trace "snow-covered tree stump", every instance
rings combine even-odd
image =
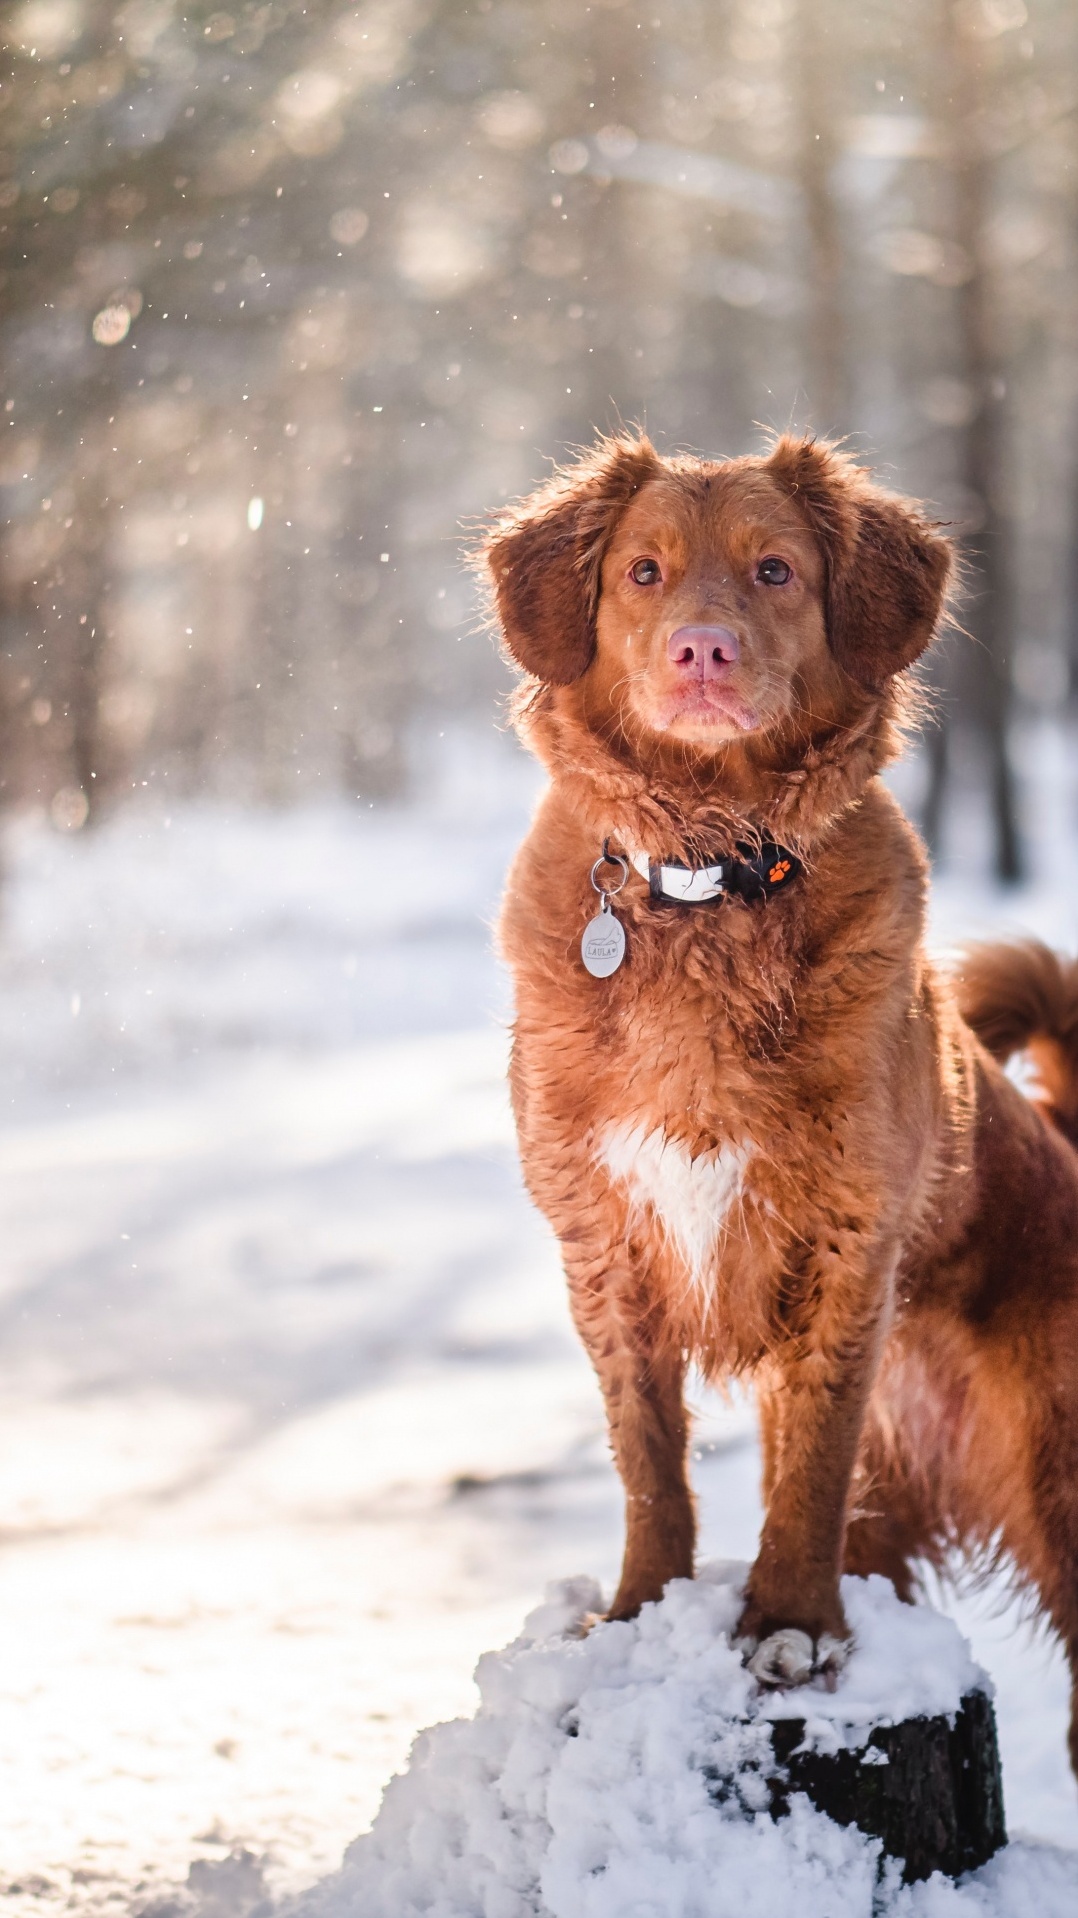
[[[873,1730],[863,1749],[824,1753],[813,1749],[799,1750],[807,1733],[804,1719],[782,1719],[772,1726],[772,1743],[777,1770],[768,1781],[772,1816],[786,1815],[792,1793],[803,1792],[817,1808],[842,1825],[854,1825],[865,1835],[881,1839],[885,1855],[904,1860],[903,1878],[908,1882],[925,1878],[938,1870],[952,1877],[981,1866],[1006,1842],[1002,1784],[994,1711],[990,1698],[981,1690],[967,1691],[952,1722],[947,1716],[920,1716]]]
[[[842,1593],[854,1648],[832,1687],[821,1676],[798,1688],[772,1691],[758,1683],[737,1642],[747,1566],[706,1563],[631,1621],[595,1622],[603,1595],[588,1577],[554,1586],[512,1645],[482,1657],[477,1672],[481,1703],[474,1718],[436,1726],[417,1740],[406,1771],[389,1785],[374,1828],[351,1848],[329,1899],[298,1918],[457,1918],[482,1910],[506,1918],[670,1918],[686,1911],[764,1918],[867,1918],[929,1909],[900,1881],[966,1874],[960,1904],[989,1918],[1070,1918],[1078,1909],[1078,1856],[1006,1841],[990,1684],[954,1623],[926,1605],[904,1605],[883,1578],[845,1578]],[[931,1909],[959,1909],[946,1887]]]

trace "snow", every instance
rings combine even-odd
[[[422,805],[373,813],[333,804],[262,813],[206,803],[136,808],[69,838],[28,816],[5,827],[0,905],[0,1316],[0,1693],[7,1734],[0,1749],[5,1904],[12,1916],[140,1908],[241,1914],[269,1896],[284,1901],[335,1869],[423,1726],[474,1710],[473,1668],[487,1648],[513,1640],[546,1584],[578,1569],[612,1588],[620,1552],[621,1504],[591,1372],[570,1326],[555,1245],[521,1188],[504,1086],[506,990],[490,953],[489,919],[535,788],[526,766],[467,742]],[[1065,1757],[1067,1674],[1058,1648],[1029,1634],[1000,1586],[947,1604],[996,1684],[1009,1824],[1030,1841],[980,1876],[985,1912],[1049,1911],[1058,1854],[1033,1846],[1076,1843],[1078,1799]],[[1005,899],[983,883],[975,832],[955,834],[962,860],[936,890],[939,939],[1011,925],[1078,946],[1071,759],[1050,738],[1036,746],[1044,875]],[[699,1393],[694,1466],[705,1553],[752,1558],[760,1519],[753,1408]]]
[[[747,1566],[701,1566],[695,1581],[677,1581],[635,1620],[586,1627],[601,1603],[599,1588],[585,1578],[555,1586],[512,1645],[478,1663],[479,1712],[421,1734],[406,1772],[389,1785],[372,1832],[349,1848],[341,1873],[302,1904],[305,1918],[742,1918],[783,1918],[793,1909],[810,1918],[869,1918],[869,1913],[1012,1913],[1011,1887],[1035,1888],[1044,1915],[1070,1913],[1078,1887],[1078,1855],[1016,1844],[1005,1866],[970,1874],[958,1890],[938,1874],[925,1886],[901,1889],[897,1867],[854,1828],[841,1828],[797,1795],[788,1820],[771,1821],[765,1781],[772,1758],[767,1720],[787,1716],[806,1719],[805,1745],[819,1749],[864,1748],[867,1727],[915,1715],[955,1714],[965,1693],[986,1683],[956,1625],[927,1608],[904,1608],[882,1578],[843,1581],[856,1646],[838,1686],[762,1695],[732,1644]]]

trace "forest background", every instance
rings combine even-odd
[[[6,13],[0,108],[0,310],[2,314],[0,797],[74,831],[144,787],[277,800],[335,791],[367,803],[408,790],[433,731],[487,722],[503,673],[480,626],[460,551],[461,526],[543,477],[548,459],[620,420],[641,421],[663,446],[738,453],[788,423],[844,436],[893,483],[928,498],[961,540],[967,567],[962,626],[933,661],[936,715],[917,800],[933,848],[946,847],[951,792],[976,793],[988,856],[1004,879],[1020,875],[1026,855],[1019,780],[1024,722],[1066,709],[1075,676],[1078,521],[1078,12],[1060,0],[388,0],[246,0],[229,8],[148,0],[24,0]]]

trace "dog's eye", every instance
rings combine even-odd
[[[636,561],[630,569],[630,576],[635,583],[642,586],[647,586],[661,582],[661,568],[655,560],[648,558],[643,558]]]
[[[787,584],[792,577],[792,569],[788,563],[776,556],[768,556],[759,563],[756,573],[757,582],[772,586],[781,586]]]

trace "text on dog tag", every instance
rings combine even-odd
[[[618,969],[624,957],[626,944],[624,928],[604,900],[604,906],[598,915],[589,922],[582,936],[581,954],[585,967],[592,976],[605,979]]]

